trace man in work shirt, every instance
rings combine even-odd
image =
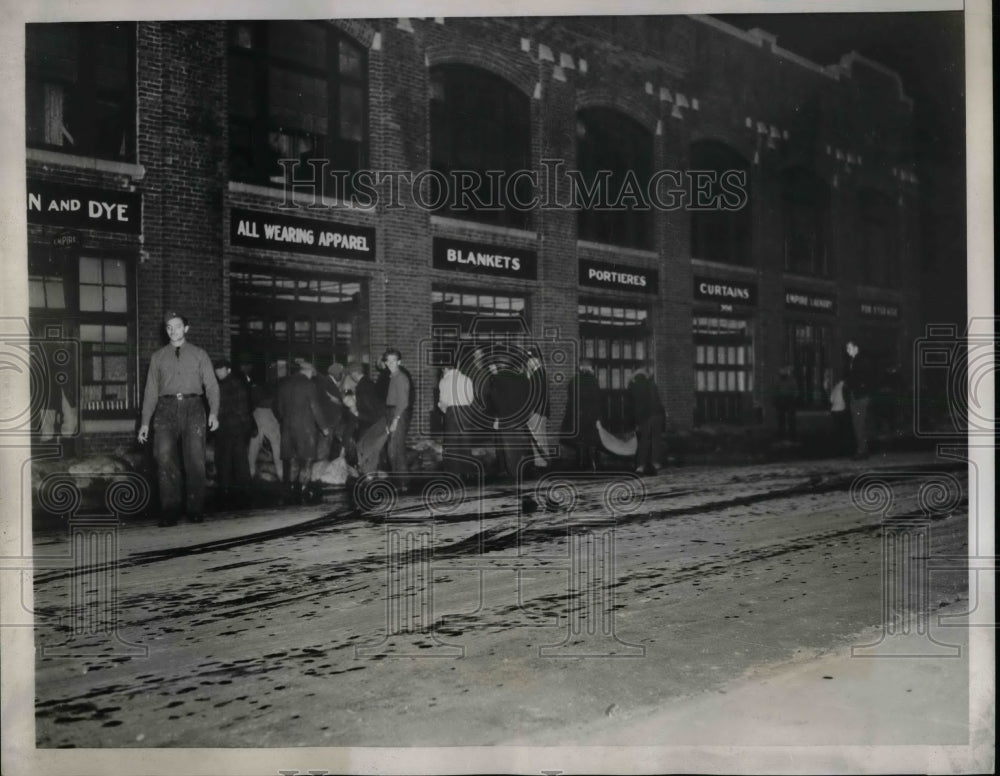
[[[138,440],[141,444],[147,442],[151,419],[154,431],[154,456],[157,463],[161,510],[160,526],[175,525],[181,511],[183,488],[177,448],[180,443],[186,478],[185,512],[192,522],[202,522],[205,492],[205,455],[206,423],[203,393],[208,402],[208,427],[212,432],[218,428],[219,388],[210,359],[204,350],[186,341],[189,328],[186,317],[172,310],[164,318],[169,344],[158,350],[152,356],[147,375]]]
[[[472,408],[474,397],[473,381],[462,372],[457,364],[449,364],[444,367],[444,373],[439,383],[439,408],[444,415],[444,469],[463,478],[473,474],[471,463],[470,436],[473,421]]]

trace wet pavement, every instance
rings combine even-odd
[[[335,496],[322,505],[213,514],[206,522],[162,529],[146,522],[114,531],[114,565],[98,552],[66,569],[36,565],[36,730],[38,747],[440,746],[592,741],[662,744],[683,743],[691,728],[631,724],[809,657],[876,640],[885,627],[884,521],[871,502],[859,508],[850,490],[859,474],[875,473],[895,497],[887,522],[922,512],[923,544],[890,562],[967,554],[967,498],[964,466],[916,452],[860,461],[829,460],[740,467],[670,469],[655,477],[554,474],[524,485],[463,490],[460,484],[418,480],[416,495],[397,496],[380,486],[353,503]],[[930,732],[885,722],[856,731],[864,743],[921,743],[957,743],[968,728],[960,713],[967,683],[948,678],[948,721]],[[904,604],[931,612],[962,606],[969,595],[964,571],[930,573],[926,598]],[[66,531],[36,536],[35,558],[73,555]],[[961,491],[927,506],[923,485],[959,482]]]

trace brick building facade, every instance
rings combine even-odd
[[[541,342],[549,370],[553,424],[563,417],[564,384],[582,355],[595,360],[614,425],[622,392],[637,364],[651,360],[674,426],[773,423],[769,396],[781,366],[793,367],[803,408],[823,410],[848,336],[858,336],[886,367],[908,376],[919,311],[911,103],[895,73],[854,54],[822,67],[781,48],[764,31],[743,32],[711,17],[671,17],[397,19],[308,22],[140,22],[135,24],[29,25],[27,37],[28,206],[31,315],[36,338],[79,338],[78,378],[44,392],[53,408],[76,409],[76,420],[63,419],[63,434],[79,431],[80,450],[106,449],[133,438],[148,358],[163,342],[162,313],[175,308],[188,312],[193,343],[252,365],[264,377],[268,363],[303,355],[322,367],[334,360],[375,362],[386,346],[399,347],[417,382],[416,436],[430,434],[436,380],[432,342],[455,330],[492,340],[521,326]],[[634,194],[625,210],[568,207],[566,188],[546,208],[547,180],[590,182],[597,170],[609,170],[607,191]],[[462,170],[482,173],[466,190],[487,203],[490,169],[506,184],[494,208],[430,207],[436,181],[456,182]],[[347,186],[330,171],[420,172],[424,188],[355,176]],[[643,191],[663,196],[644,210],[628,174]]]

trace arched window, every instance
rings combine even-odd
[[[696,201],[691,203],[691,255],[696,258],[741,265],[751,264],[751,213],[748,199],[750,169],[746,159],[728,145],[716,141],[706,140],[691,145],[691,174],[697,174],[702,198],[709,203],[703,210]]]
[[[871,188],[865,188],[858,194],[859,260],[858,277],[861,282],[873,285],[887,287],[895,287],[899,281],[897,242],[895,238],[895,222],[891,198],[883,193]]]
[[[368,136],[367,111],[367,51],[328,23],[307,21],[243,21],[229,24],[229,155],[231,179],[267,185],[284,183],[285,173],[278,160],[291,159],[303,162],[309,159],[330,160],[325,172],[356,172],[367,164]],[[314,175],[308,168],[297,173],[302,179]]]
[[[783,225],[784,241],[784,267],[786,271],[810,275],[825,276],[829,275],[829,210],[830,204],[829,187],[817,174],[802,167],[794,167],[786,170],[782,176]]]
[[[577,113],[577,164],[580,179],[574,182],[577,204],[580,208],[578,216],[578,237],[585,240],[644,249],[653,249],[653,217],[647,197],[647,188],[653,165],[653,135],[636,121],[617,111],[604,108],[587,108]]]
[[[450,191],[439,211],[457,217],[507,226],[526,227],[531,213],[516,204],[529,202],[533,194],[530,183],[525,176],[514,177],[516,192],[508,184],[514,173],[531,167],[530,98],[504,79],[479,68],[457,63],[433,67],[430,72],[431,166],[447,178]],[[437,193],[428,194],[428,201],[435,201]]]

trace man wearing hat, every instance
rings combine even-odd
[[[170,311],[163,317],[169,344],[155,352],[150,361],[145,387],[138,441],[143,444],[148,440],[151,420],[154,432],[154,454],[157,464],[161,511],[160,526],[175,525],[181,511],[183,487],[177,447],[179,443],[183,458],[186,481],[186,496],[183,500],[188,517],[193,522],[202,522],[205,491],[205,452],[206,422],[203,394],[208,403],[208,429],[214,431],[218,428],[219,389],[209,356],[201,349],[185,340],[189,328],[186,317],[175,311]]]
[[[215,435],[215,465],[219,490],[219,504],[241,506],[248,503],[251,481],[248,456],[249,443],[255,423],[251,412],[249,388],[243,379],[232,374],[230,360],[219,358],[213,362],[220,392],[219,425]]]
[[[285,488],[285,503],[289,505],[318,500],[320,495],[310,490],[312,464],[315,459],[319,436],[330,434],[320,405],[319,388],[314,378],[317,369],[309,362],[298,358],[296,362],[298,370],[278,383],[275,404],[275,412],[281,427],[281,446],[280,455],[283,461],[283,480]]]

